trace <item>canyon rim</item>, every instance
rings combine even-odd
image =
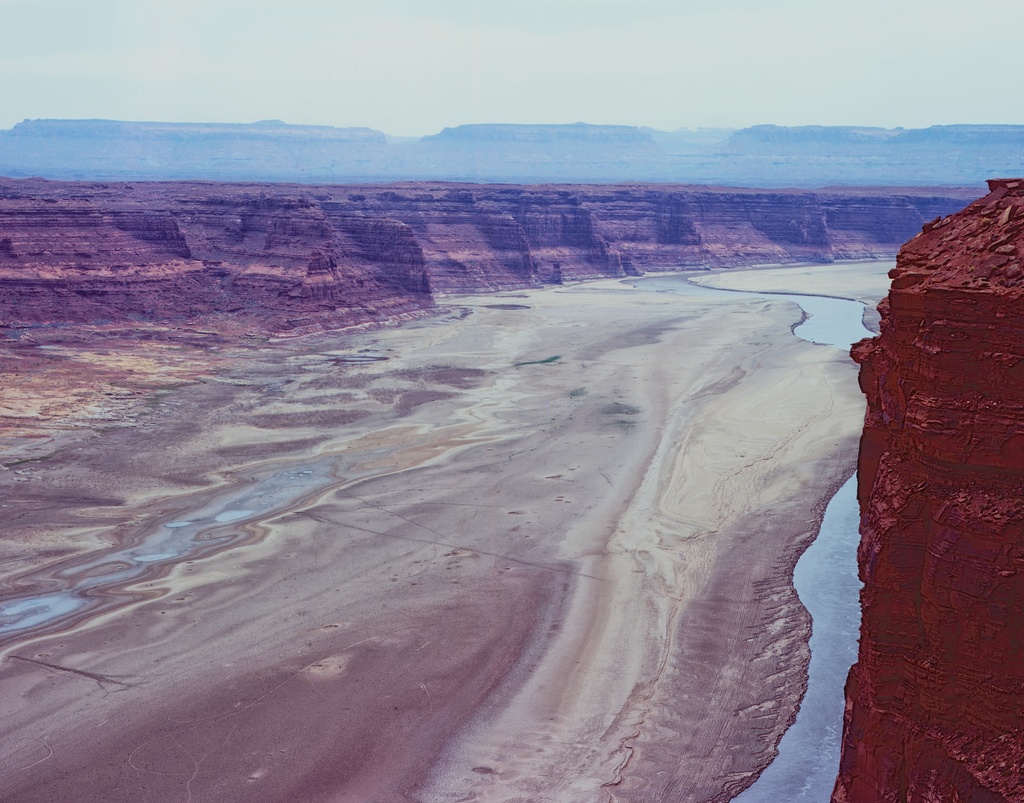
[[[619,279],[660,271],[809,263],[842,295],[874,302],[884,293],[876,265],[847,270],[846,261],[888,258],[929,219],[942,221],[978,194],[970,189],[889,188],[782,191],[654,185],[309,185],[45,181],[0,181],[4,449],[3,702],[9,737],[2,797],[16,801],[154,797],[233,800],[517,800],[729,800],[767,764],[800,699],[808,622],[790,587],[792,564],[814,535],[825,500],[852,470],[863,409],[849,360],[791,337],[800,310],[772,297],[680,299],[621,285]],[[1014,255],[995,241],[971,288],[1006,280]],[[786,280],[768,271],[728,277],[749,289],[782,290]]]

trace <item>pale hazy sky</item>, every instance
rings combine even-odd
[[[484,122],[544,123],[583,122],[645,125],[667,130],[701,126],[840,124],[918,127],[948,123],[1024,123],[1024,63],[1017,41],[1024,24],[1022,0],[849,0],[448,0],[0,0],[0,129],[27,118],[102,118],[136,120],[249,122],[274,118],[294,123],[373,127],[397,135],[428,134],[447,126]]]

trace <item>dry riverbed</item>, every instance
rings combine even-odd
[[[146,343],[105,331],[78,345],[32,339],[4,346],[2,513],[0,600],[91,585],[87,600],[70,616],[21,632],[0,633],[1,799],[12,801],[460,801],[727,800],[765,767],[799,700],[806,670],[808,621],[791,588],[791,567],[814,534],[829,493],[852,472],[863,407],[852,362],[838,351],[800,341],[790,333],[799,309],[771,298],[682,298],[603,281],[566,288],[447,300],[440,315],[389,329],[240,344],[197,333]],[[789,287],[785,271],[730,273],[729,287],[872,297],[888,265],[869,264],[845,274],[843,289]],[[139,575],[103,585],[102,576],[173,536],[175,553],[144,554]]]

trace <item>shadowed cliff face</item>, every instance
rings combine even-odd
[[[990,194],[952,217],[932,222],[900,252],[889,298],[882,303],[881,337],[854,346],[868,407],[859,463],[859,492],[862,512],[860,558],[863,612],[859,660],[849,676],[843,754],[834,801],[987,801],[1024,799],[1024,365],[1024,181],[992,181]]]
[[[431,305],[431,292],[470,292],[520,288],[551,282],[634,275],[642,271],[888,256],[927,219],[959,209],[972,193],[968,190],[761,191],[643,185],[587,186],[528,186],[441,184],[328,186],[189,183],[111,184],[0,180],[0,324],[11,326],[67,322],[167,321],[201,320],[210,327],[222,319],[261,331],[305,330],[384,320]]]

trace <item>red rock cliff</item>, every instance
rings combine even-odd
[[[968,199],[963,189],[765,191],[645,185],[525,186],[422,183],[355,186],[275,185],[190,182],[111,184],[0,179],[0,325],[138,320],[165,321],[229,316],[257,328],[275,330],[339,325],[383,318],[431,304],[431,292],[469,292],[537,286],[543,282],[623,276],[643,271],[887,256],[929,218],[958,209]]]
[[[1024,274],[1024,181],[990,181],[990,193],[960,213],[929,224],[900,251],[889,297],[882,304],[881,336],[854,346],[868,407],[858,467],[862,541],[859,554],[863,611],[859,659],[849,674],[842,760],[833,801],[1024,801]]]

